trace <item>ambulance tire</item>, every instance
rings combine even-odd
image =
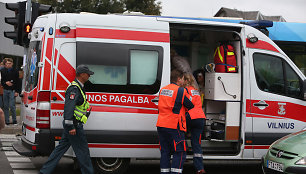
[[[130,163],[130,159],[128,158],[93,158],[92,160],[96,173],[101,174],[121,174],[125,173],[128,168]]]

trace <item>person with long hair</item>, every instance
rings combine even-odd
[[[196,168],[197,174],[201,174],[206,173],[204,169],[203,162],[203,157],[202,159],[203,154],[201,146],[201,136],[203,132],[205,122],[205,118],[206,118],[202,108],[202,103],[200,93],[198,89],[195,87],[197,86],[192,74],[186,74],[184,75],[185,79],[185,87],[187,91],[192,98],[192,102],[194,106],[194,108],[190,109],[187,113],[186,111],[187,128],[190,129],[191,133],[191,142],[193,153],[193,159],[194,167]]]

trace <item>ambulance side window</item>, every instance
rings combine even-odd
[[[163,51],[162,47],[145,45],[103,43],[83,42],[77,42],[77,65],[85,64],[95,73],[89,79],[85,86],[86,91],[91,92],[103,92],[122,93],[145,94],[155,94],[159,91],[160,87]]]
[[[262,91],[288,96],[296,98],[300,98],[301,94],[301,81],[297,74],[293,70],[284,60],[276,56],[264,54],[255,53],[253,56],[255,73],[257,85]]]
[[[25,91],[29,91],[28,92],[32,90],[37,86],[38,80],[39,70],[38,65],[41,53],[41,41],[32,41],[29,46],[29,50],[27,55],[25,69],[25,81],[24,88],[25,86]]]
[[[156,80],[158,65],[158,52],[156,51],[149,51],[135,50],[131,50],[130,53],[131,75],[130,73],[130,83],[136,85],[153,85]]]

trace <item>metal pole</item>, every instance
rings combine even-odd
[[[31,0],[27,0],[26,7],[25,22],[26,23],[31,23],[32,11],[32,5]],[[24,47],[24,53],[23,58],[22,69],[24,73],[25,71],[25,67],[27,58],[28,48],[26,47]],[[25,78],[23,78],[22,83],[22,89],[24,89],[24,82]]]
[[[32,9],[31,4],[32,6],[31,0],[27,0],[26,8],[25,23],[31,23],[31,11],[32,13],[31,7]]]

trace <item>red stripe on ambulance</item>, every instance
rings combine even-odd
[[[50,78],[51,68],[51,64],[47,61],[43,62],[45,63],[44,68],[44,78],[43,83],[42,90],[50,90],[50,80],[51,76]]]
[[[138,95],[122,94],[102,93],[88,93],[90,92],[86,93],[88,102],[91,104],[103,104],[112,105],[131,106],[135,107],[152,108],[157,109],[157,105],[154,104],[151,100],[157,97],[153,95]]]
[[[261,49],[268,50],[276,52],[279,52],[276,48],[269,43],[265,41],[260,40],[256,41],[258,42],[252,43],[247,39],[246,40],[246,47],[250,48]]]
[[[306,113],[306,106],[284,101],[269,101],[265,100],[265,101],[268,105],[269,106],[264,109],[258,109],[260,108],[254,106],[254,103],[257,103],[261,100],[252,100],[248,99],[247,102],[248,106],[246,111],[249,114],[253,117],[259,117],[264,118],[266,115],[268,119],[271,115],[273,118],[278,117],[296,120],[306,122],[306,117],[303,116],[305,115],[300,113]]]
[[[245,149],[269,149],[270,145],[247,145],[246,144]]]
[[[158,110],[145,109],[131,108],[117,107],[101,106],[93,106],[92,109],[92,111],[97,112],[111,112],[128,113],[151,114],[158,114]]]
[[[150,32],[144,31],[121,30],[111,29],[105,29],[85,28],[77,28],[76,31],[76,37],[90,38],[109,39],[130,40],[143,41],[158,42],[162,42],[169,43],[170,41],[170,37],[169,33]]]
[[[138,145],[136,144],[88,144],[88,147],[91,148],[159,148],[160,146],[158,144],[154,145],[150,144],[147,145],[143,144]]]
[[[75,76],[75,70],[69,62],[60,54],[59,57],[58,66],[57,66],[59,71],[61,72],[66,79],[68,79],[69,82],[72,82],[74,80]],[[62,84],[62,86],[58,86],[57,84],[57,90],[66,90],[66,89],[68,86],[70,84],[63,79],[66,82],[61,82]],[[57,79],[60,75],[61,74],[57,74]],[[56,82],[58,83],[58,81]]]
[[[46,54],[45,54],[47,58],[51,61],[52,55],[53,42],[53,38],[48,38],[47,43]]]
[[[75,29],[71,29],[68,33],[64,33],[59,30],[61,29],[56,29],[55,36],[55,38],[76,38],[76,30]]]

